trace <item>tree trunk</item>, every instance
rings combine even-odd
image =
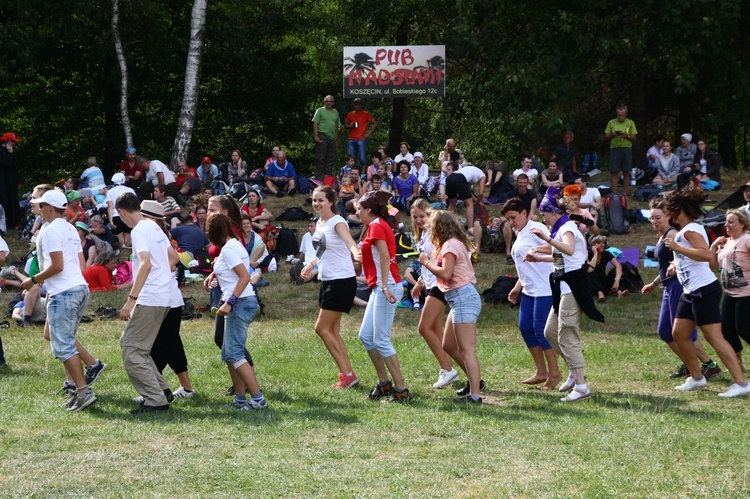
[[[733,124],[723,124],[719,126],[718,135],[718,151],[722,158],[723,166],[728,169],[743,169],[745,165],[739,164],[736,153],[736,146],[737,126]]]
[[[195,0],[192,9],[190,42],[186,65],[184,91],[182,107],[180,113],[170,164],[171,169],[176,169],[178,162],[187,161],[198,104],[199,89],[203,46],[204,46],[207,0]]]
[[[112,0],[113,4],[113,11],[111,25],[112,33],[115,46],[115,50],[120,68],[121,76],[120,107],[121,120],[127,148],[134,147],[134,143],[128,109],[128,70],[119,31],[119,0]]]

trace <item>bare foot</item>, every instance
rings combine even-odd
[[[547,381],[548,377],[545,375],[536,374],[527,379],[522,381],[523,384],[531,385],[535,385],[543,383]]]
[[[540,390],[545,391],[551,390],[555,388],[559,384],[562,379],[561,373],[556,375],[550,375],[547,380],[540,388]]]
[[[622,291],[618,291],[618,299],[624,297],[626,297],[630,295],[630,291],[626,289],[627,290]]]

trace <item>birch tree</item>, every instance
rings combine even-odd
[[[119,30],[119,0],[113,0],[113,12],[111,22],[112,33],[115,46],[115,50],[121,73],[120,104],[121,121],[126,142],[126,147],[130,148],[134,147],[134,143],[129,115],[128,108],[128,70]]]
[[[191,16],[191,24],[190,41],[186,66],[183,100],[178,123],[170,164],[172,169],[176,169],[178,161],[187,161],[198,104],[199,91],[203,46],[204,46],[207,0],[194,0]]]

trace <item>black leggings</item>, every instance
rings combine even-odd
[[[150,354],[159,372],[162,373],[167,364],[177,375],[188,370],[188,364],[183,345],[180,335],[180,331],[183,306],[172,308],[163,321],[151,350]]]
[[[725,293],[722,305],[722,332],[725,339],[732,347],[735,352],[741,352],[743,348],[740,338],[750,345],[750,313],[748,313],[748,307],[750,307],[750,297],[733,297]]]
[[[215,322],[214,339],[216,345],[221,349],[223,345],[224,332],[225,324],[225,317],[217,314]],[[253,366],[253,361],[251,356],[248,350],[244,347],[244,354],[245,358],[250,365]],[[223,301],[219,301],[219,307],[223,306]]]

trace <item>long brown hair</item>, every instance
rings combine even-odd
[[[473,245],[454,214],[445,210],[434,210],[430,216],[427,224],[430,231],[435,254],[436,256],[444,243],[453,238],[457,239],[463,243],[470,253],[473,249]]]
[[[212,213],[207,220],[207,237],[211,243],[218,247],[222,247],[230,238],[237,238],[233,231],[232,222],[229,217],[221,213]]]

